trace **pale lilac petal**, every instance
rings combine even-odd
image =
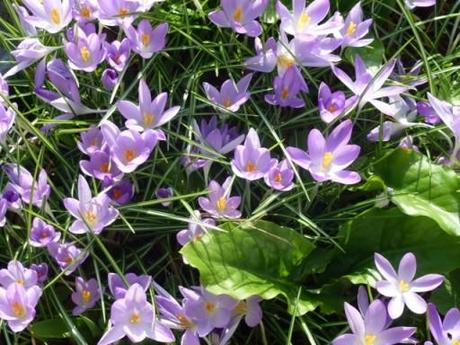
[[[404,340],[405,340],[411,336],[415,333],[416,328],[412,327],[394,327],[389,329],[385,330],[379,334],[379,343],[382,344],[396,344],[400,343]]]
[[[344,305],[345,314],[351,329],[354,334],[359,335],[364,335],[365,331],[365,327],[363,318],[357,309],[345,302]]]
[[[403,299],[401,295],[399,295],[391,299],[388,305],[388,312],[389,316],[393,319],[397,319],[398,318],[402,315],[404,308],[404,303]]]
[[[391,283],[388,281],[378,281],[376,284],[376,288],[378,292],[384,296],[389,297],[395,297],[399,295],[399,291],[396,287],[395,284]]]
[[[408,292],[403,294],[403,299],[408,308],[413,312],[417,314],[422,314],[426,312],[427,306],[427,305],[424,299],[417,294],[410,291]]]
[[[399,279],[401,279],[407,282],[411,282],[413,279],[415,275],[416,271],[416,259],[414,254],[412,253],[406,253],[402,258],[399,265],[398,271],[398,275]]]
[[[383,277],[391,282],[396,282],[398,279],[397,275],[394,269],[391,264],[386,258],[381,255],[375,252],[374,257],[374,262],[376,267],[380,273]]]

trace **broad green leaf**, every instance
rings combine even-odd
[[[431,301],[435,304],[440,312],[444,314],[451,308],[460,306],[460,268],[449,273],[446,277],[445,283],[433,293],[431,297]]]
[[[70,338],[71,334],[67,327],[67,325],[63,319],[51,319],[47,320],[39,321],[33,323],[30,328],[31,333],[33,336],[43,340],[50,339],[57,339]]]
[[[384,47],[381,41],[375,39],[370,45],[363,47],[355,48],[357,47],[346,47],[344,54],[346,60],[353,64],[356,55],[360,55],[367,67],[372,70],[372,69],[377,73],[383,63],[383,58],[385,51]]]
[[[451,234],[460,236],[460,180],[454,171],[444,166],[432,164],[425,156],[412,150],[398,149],[386,156],[375,164],[374,168],[375,174],[383,180],[386,186],[393,189],[392,201],[406,214],[416,216],[425,216],[434,220],[442,229]]]
[[[218,294],[227,294],[238,299],[244,299],[254,295],[259,295],[265,299],[271,299],[281,294],[287,298],[290,313],[301,315],[314,309],[319,303],[315,295],[302,286],[302,280],[307,273],[303,268],[303,264],[311,265],[312,269],[320,266],[306,261],[309,255],[315,247],[309,240],[292,229],[264,221],[257,222],[227,223],[221,226],[223,231],[211,231],[200,240],[191,242],[184,247],[181,252],[189,263],[199,270],[202,283],[212,292]],[[301,289],[300,298],[296,300]]]

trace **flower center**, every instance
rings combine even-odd
[[[89,302],[91,299],[92,295],[90,291],[86,289],[85,288],[82,292],[82,299],[85,304],[89,303]]]
[[[48,238],[50,235],[48,231],[46,230],[44,230],[40,233],[39,238],[40,240],[44,240]]]
[[[245,168],[245,171],[251,173],[255,171],[256,171],[256,166],[252,161],[248,161]]]
[[[203,235],[204,234],[199,233],[199,234],[194,235],[193,240],[198,241],[200,241],[202,239]]]
[[[307,13],[307,12],[308,11],[304,10],[298,19],[297,26],[298,29],[302,29],[303,28],[310,22],[311,18]]]
[[[328,151],[324,153],[322,162],[322,166],[324,170],[328,170],[330,167],[333,161],[333,157],[334,159],[332,152]]]
[[[112,189],[112,193],[115,199],[119,199],[122,195],[122,193],[120,189],[121,188],[116,187]]]
[[[124,18],[128,13],[129,12],[127,8],[125,7],[121,7],[118,12],[118,13],[121,18]]]
[[[16,302],[11,305],[11,310],[15,317],[21,318],[25,316],[26,312],[24,307],[20,302]]]
[[[364,338],[364,345],[374,345],[376,342],[377,337],[374,335],[366,335]]]
[[[357,26],[357,24],[355,22],[351,21],[347,27],[346,34],[347,36],[351,36],[355,33]]]
[[[278,64],[281,68],[286,69],[290,67],[295,64],[295,59],[289,54],[283,54],[279,56],[278,55],[277,62]]]
[[[70,255],[66,255],[63,259],[63,263],[64,262],[68,265],[72,264],[73,263],[73,259]]]
[[[97,138],[93,138],[95,139],[92,139],[90,143],[92,147],[93,146],[98,146],[99,144],[99,142]]]
[[[80,16],[84,18],[89,19],[91,15],[91,11],[89,7],[85,5],[80,8]]]
[[[231,106],[232,104],[232,100],[228,97],[226,97],[223,101],[223,106],[227,108]]]
[[[20,278],[19,277],[16,281],[16,283],[20,285],[24,285],[24,280]]]
[[[242,301],[238,303],[234,309],[235,314],[244,315],[247,313],[247,304],[243,301]]]
[[[102,163],[100,168],[101,172],[106,173],[110,172],[109,171],[109,163],[107,162],[103,162],[105,163]]]
[[[274,177],[274,181],[277,183],[281,183],[282,181],[282,174],[279,172],[277,172]]]
[[[132,324],[137,324],[141,321],[141,317],[140,317],[139,313],[136,312],[132,314],[130,320],[128,321]]]
[[[55,8],[53,8],[50,12],[50,17],[53,24],[58,25],[61,23],[61,16],[59,10]]]
[[[335,104],[331,104],[328,108],[328,111],[332,113],[336,111],[337,109],[336,105]]]
[[[180,313],[178,313],[177,315],[176,313],[176,318],[177,318],[180,324],[183,328],[191,328],[193,324],[192,323],[184,314]]]
[[[460,340],[453,340],[451,344],[452,345],[460,345]]]
[[[128,149],[124,151],[124,157],[128,162],[134,159],[134,158],[136,154],[136,152],[135,151],[131,149]]]
[[[144,125],[148,127],[152,126],[152,125],[154,121],[155,117],[152,113],[146,112],[143,116]]]
[[[217,200],[216,205],[217,210],[221,212],[225,210],[227,201],[225,197],[223,196]]]
[[[410,290],[410,287],[409,283],[408,283],[404,280],[400,280],[399,284],[399,288],[400,292],[404,293]]]
[[[89,61],[91,54],[89,50],[86,46],[80,48],[80,55],[83,61],[86,63]]]
[[[242,17],[242,11],[241,7],[237,7],[233,14],[233,17],[234,21],[239,22],[241,21]]]
[[[96,214],[90,210],[85,212],[85,216],[84,217],[87,223],[91,226],[95,225],[96,221]]]
[[[281,93],[281,98],[283,99],[287,99],[289,95],[289,91],[287,87],[283,88],[283,89]]]
[[[140,37],[140,40],[142,44],[144,47],[148,46],[148,45],[150,42],[150,35],[146,33],[142,33]]]
[[[215,303],[211,302],[207,302],[205,305],[205,311],[210,314],[215,312],[216,307]]]

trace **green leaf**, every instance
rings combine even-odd
[[[383,63],[383,57],[385,54],[385,50],[382,42],[378,40],[374,40],[371,45],[363,47],[347,47],[344,53],[345,59],[354,65],[354,59],[356,55],[360,55],[364,62],[368,68],[373,69],[377,72]]]
[[[313,264],[306,259],[315,247],[309,240],[292,229],[264,221],[257,222],[227,223],[221,226],[222,231],[211,231],[199,241],[192,241],[183,248],[181,252],[189,263],[199,270],[202,283],[212,292],[216,294],[227,294],[238,299],[244,299],[254,295],[258,295],[265,299],[272,299],[281,294],[287,299],[290,313],[300,315],[312,310],[320,303],[315,294],[304,289],[301,283],[303,279],[309,272],[303,268],[308,264],[312,269],[316,269],[321,265]],[[300,290],[300,297],[297,299]]]
[[[63,319],[50,319],[48,320],[38,321],[32,324],[30,328],[31,334],[35,337],[43,340],[50,339],[60,339],[69,338],[71,335],[67,327],[67,325]]]
[[[392,200],[405,214],[416,216],[425,216],[431,218],[447,233],[460,236],[460,180],[454,171],[444,166],[432,164],[424,155],[411,150],[397,149],[385,157],[374,165],[375,174],[381,178],[387,187],[393,188]]]
[[[460,269],[456,269],[448,274],[445,281],[443,285],[434,292],[431,297],[431,301],[435,304],[440,312],[444,314],[451,308],[454,307],[458,308],[460,305]]]

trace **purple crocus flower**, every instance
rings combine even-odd
[[[103,24],[109,26],[115,26],[128,27],[136,18],[136,13],[139,5],[135,2],[130,0],[97,0],[99,8],[99,21]]]
[[[81,234],[91,232],[97,235],[106,227],[113,223],[119,215],[119,212],[109,204],[109,199],[105,193],[101,193],[95,197],[93,197],[89,186],[85,178],[81,175],[79,175],[78,182],[78,195],[79,199],[69,198],[65,198],[63,201],[64,205],[67,210],[75,219],[69,229],[70,232],[76,234]]]
[[[247,90],[253,75],[252,73],[251,73],[240,79],[237,83],[230,79],[226,80],[222,85],[219,92],[217,88],[206,82],[203,83],[203,87],[206,93],[207,98],[214,104],[233,112],[238,111],[241,106],[250,98],[250,94]]]
[[[7,71],[3,76],[4,80],[14,75],[30,66],[36,62],[40,60],[53,51],[57,49],[56,47],[49,47],[45,46],[36,38],[26,38],[17,46],[15,50],[11,51],[11,55],[16,59],[17,64]]]
[[[35,217],[32,223],[32,227],[30,233],[29,244],[35,247],[45,247],[51,242],[57,242],[60,238],[60,233],[55,231],[54,227],[48,224],[39,218]]]
[[[435,125],[440,123],[442,119],[438,116],[436,112],[430,104],[429,102],[424,101],[420,101],[418,102],[417,103],[417,110],[418,114],[424,117],[424,122],[428,124]]]
[[[202,287],[192,292],[190,289],[184,302],[184,308],[185,312],[197,326],[197,332],[200,337],[206,336],[215,328],[223,328],[230,322],[234,308],[238,305],[239,302],[227,295],[213,295]]]
[[[5,98],[9,96],[9,86],[6,80],[2,74],[0,72],[0,102],[3,102],[3,99],[1,98],[5,97]]]
[[[157,191],[155,193],[156,198],[161,200],[162,199],[168,199],[172,197],[173,195],[173,189],[170,187],[164,187],[157,189]],[[166,200],[161,203],[162,206],[167,207],[171,204],[171,201],[168,201]]]
[[[23,30],[27,37],[37,36],[37,31],[35,27],[36,26],[31,25],[27,20],[30,16],[30,14],[26,8],[22,6],[18,6],[17,4],[13,3],[12,5],[18,15],[22,30]]]
[[[106,42],[104,43],[107,53],[106,58],[112,68],[119,72],[123,70],[127,63],[130,56],[131,50],[131,42],[126,38],[121,41],[122,42],[115,40],[110,43]]]
[[[125,30],[126,35],[130,42],[132,49],[144,59],[149,59],[156,53],[164,49],[166,42],[166,37],[169,27],[168,23],[162,23],[154,28],[152,26],[148,20],[144,19],[139,24],[137,30],[131,26]]]
[[[0,286],[7,288],[11,285],[20,285],[27,289],[32,287],[37,284],[37,274],[34,270],[26,268],[22,265],[22,263],[16,260],[11,260],[8,264],[6,269],[4,268],[0,270]]]
[[[433,337],[437,345],[455,345],[460,343],[460,313],[459,309],[455,308],[451,308],[446,314],[443,321],[440,316],[436,308],[436,306],[430,303],[428,306],[428,315],[430,330]]]
[[[8,209],[8,202],[6,199],[2,198],[0,200],[0,227],[4,227],[6,223],[6,213]]]
[[[105,69],[102,75],[101,80],[102,84],[107,91],[110,91],[114,89],[119,80],[117,72],[113,69],[109,68]]]
[[[239,302],[234,308],[232,312],[238,316],[244,316],[245,322],[249,327],[253,327],[257,326],[261,322],[263,315],[262,308],[261,310],[260,303],[263,299],[258,296],[252,296],[247,299]]]
[[[149,289],[152,280],[151,276],[147,275],[137,275],[134,273],[127,273],[124,277],[128,284],[127,286],[122,278],[118,274],[112,273],[108,273],[108,283],[110,291],[112,295],[115,299],[119,299],[124,298],[129,287],[135,284],[137,284],[142,287],[145,292]]]
[[[416,293],[432,291],[442,284],[444,277],[438,274],[428,274],[414,280],[416,269],[416,259],[414,254],[408,253],[404,255],[399,264],[398,273],[396,273],[389,261],[380,254],[375,253],[374,258],[376,267],[385,280],[377,281],[376,288],[379,293],[391,299],[388,305],[388,313],[392,319],[397,319],[402,315],[405,304],[413,313],[420,314],[426,313],[427,305],[424,299]]]
[[[372,43],[374,39],[364,39],[363,37],[367,35],[372,24],[372,19],[368,19],[363,21],[363,12],[361,6],[361,2],[358,2],[351,10],[345,20],[343,28],[340,31],[338,37],[342,39],[342,47],[361,47],[366,46]]]
[[[129,101],[123,100],[117,102],[117,107],[120,112],[125,118],[127,120],[125,124],[129,129],[135,130],[141,132],[145,130],[154,129],[155,136],[160,140],[166,140],[166,137],[163,131],[159,129],[155,129],[170,121],[172,118],[176,116],[180,109],[180,106],[174,106],[166,110],[165,109],[168,98],[168,94],[163,92],[156,96],[153,100],[148,85],[142,78],[139,83],[138,93],[139,101],[139,106]]]
[[[228,27],[237,33],[246,35],[250,37],[258,37],[262,32],[262,26],[255,20],[264,13],[268,3],[268,0],[221,0],[221,6],[222,10],[216,10],[211,12],[208,16],[211,21],[216,25],[220,27]]]
[[[383,85],[393,71],[396,61],[396,60],[391,61],[385,65],[374,78],[371,73],[370,73],[359,55],[356,55],[354,59],[356,80],[352,81],[350,77],[342,70],[332,65],[332,69],[337,78],[351,90],[355,95],[361,97],[358,106],[362,107],[369,102],[376,108],[383,113],[387,115],[394,115],[394,109],[388,104],[378,99],[381,98],[395,96],[399,95],[407,90],[408,88],[404,86],[393,86],[383,87]]]
[[[111,187],[107,192],[108,197],[117,205],[124,205],[130,202],[134,195],[134,188],[132,183],[128,180],[123,180],[111,186]]]
[[[45,170],[41,168],[37,181],[35,181],[32,175],[23,167],[14,163],[8,163],[3,165],[3,169],[9,179],[11,188],[15,190],[20,195],[23,202],[32,204],[38,207],[42,207],[43,204],[49,196],[51,190],[47,182],[47,174]]]
[[[345,170],[358,157],[360,150],[359,145],[349,145],[348,143],[351,137],[353,126],[351,120],[346,120],[336,127],[326,139],[319,130],[315,129],[311,130],[308,136],[308,153],[295,147],[288,147],[287,150],[293,162],[297,164],[301,167],[309,171],[312,176],[316,181],[321,182],[330,180],[336,182],[344,184],[355,184],[361,182],[361,177],[357,172]]]
[[[250,128],[243,145],[238,145],[235,150],[235,154],[234,158],[231,162],[232,170],[239,177],[252,181],[260,179],[277,163],[276,159],[272,159],[268,149],[261,147],[259,138],[257,132],[252,128]]]
[[[209,183],[208,190],[208,197],[199,197],[198,202],[201,208],[215,218],[219,218],[223,217],[228,218],[241,218],[241,212],[237,209],[241,202],[241,197],[237,196],[230,197],[231,190],[232,178],[228,176],[222,186],[217,182],[213,180]]]
[[[101,62],[103,62],[106,56],[106,51],[104,47],[105,38],[104,34],[91,33],[86,35],[84,31],[80,30],[76,42],[67,41],[64,45],[64,49],[69,61],[69,66],[75,70],[82,70],[86,72],[93,72]]]
[[[264,177],[265,183],[272,188],[276,190],[283,191],[287,191],[291,190],[294,186],[293,181],[294,176],[294,172],[290,166],[287,160],[283,160],[278,164],[277,164],[270,169],[268,173]]]
[[[9,132],[15,123],[16,115],[15,111],[13,109],[6,106],[1,102],[1,97],[0,99],[0,143],[5,143],[6,138]]]
[[[41,1],[31,0],[23,0],[23,3],[32,14],[31,16],[24,18],[29,24],[45,30],[50,33],[57,33],[67,26],[72,21],[71,0],[45,0]]]
[[[435,5],[436,5],[436,0],[405,0],[405,4],[410,8],[412,9],[416,7],[431,7]]]
[[[339,336],[333,340],[332,345],[391,345],[398,344],[407,339],[417,330],[413,327],[398,327],[388,328],[386,306],[381,300],[376,300],[369,305],[364,318],[357,309],[347,303],[344,304],[345,312],[352,333],[350,333]]]
[[[37,283],[40,285],[44,283],[48,278],[48,266],[46,263],[43,263],[39,264],[32,264],[29,268],[37,273]]]
[[[6,320],[10,329],[14,332],[19,332],[25,329],[35,317],[35,308],[42,293],[41,288],[36,285],[26,289],[21,284],[12,284],[6,288],[0,288],[0,319]]]
[[[77,248],[73,243],[65,243],[51,242],[47,247],[49,253],[56,261],[60,267],[64,272],[65,275],[70,275],[85,261],[88,256],[88,251]]]
[[[103,181],[108,178],[111,181],[117,181],[121,179],[123,175],[122,173],[112,161],[109,152],[108,148],[103,151],[95,151],[90,154],[89,160],[80,160],[80,168],[82,172],[89,176],[95,177],[95,178]]]
[[[90,21],[99,17],[98,10],[99,10],[97,0],[77,0],[79,1],[74,1],[72,14],[75,20],[80,23],[84,23]]]
[[[340,91],[332,92],[328,85],[323,82],[319,86],[318,101],[318,106],[320,113],[321,119],[326,123],[330,123],[343,115],[356,103],[358,96],[353,96],[347,99],[344,92]]]
[[[20,196],[20,195],[16,190],[11,183],[8,182],[5,187],[1,196],[1,200],[5,200],[7,203],[7,208],[12,211],[17,212],[22,208],[22,202]]]
[[[148,12],[154,4],[161,2],[161,0],[133,0],[136,1],[138,4],[138,11],[141,12]]]
[[[252,57],[245,60],[244,65],[249,69],[266,73],[273,71],[277,64],[277,44],[276,40],[272,37],[268,38],[264,44],[258,37],[255,40],[255,45],[256,55]],[[289,59],[288,67],[295,64],[295,60],[290,54]]]
[[[178,243],[183,246],[190,241],[199,241],[204,235],[208,230],[212,229],[216,224],[213,218],[207,218],[201,219],[201,215],[199,211],[195,210],[193,214],[189,219],[188,228],[183,230],[179,231],[176,236]]]
[[[112,304],[111,311],[110,324],[109,328],[99,341],[97,345],[106,345],[111,344],[121,339],[126,336],[134,343],[140,342],[147,338],[166,343],[173,342],[175,338],[170,329],[163,325],[160,321],[155,318],[154,307],[147,300],[146,294],[142,287],[138,284],[134,284],[127,291],[125,297],[117,300]]]
[[[128,173],[133,172],[136,168],[147,160],[158,141],[158,136],[156,131],[149,129],[145,131],[141,134],[132,129],[121,131],[119,129],[116,125],[106,119],[101,125],[102,132],[105,140],[110,148],[112,160],[123,173]]]
[[[274,94],[267,94],[264,98],[267,103],[284,107],[301,108],[305,106],[304,100],[299,96],[299,92],[308,92],[308,88],[306,83],[300,72],[296,66],[290,66],[282,76],[276,76],[274,79],[273,86]]]
[[[403,63],[402,63],[401,59],[397,59],[396,66],[396,70],[391,76],[395,81],[399,81],[405,85],[408,85],[415,88],[416,87],[427,83],[428,79],[424,76],[420,76],[420,74],[423,64],[422,60],[417,60],[414,64],[410,69],[404,67]]]
[[[75,282],[75,291],[72,293],[71,298],[76,305],[72,312],[73,315],[79,315],[88,309],[93,308],[98,300],[100,299],[100,291],[99,286],[96,279],[93,278],[86,281],[81,277],[76,277]]]
[[[285,32],[291,35],[296,36],[300,35],[325,36],[331,33],[337,33],[343,26],[343,19],[338,12],[329,20],[322,24],[320,24],[326,17],[330,9],[330,5],[329,0],[313,0],[306,8],[305,0],[293,0],[293,9],[292,14],[281,1],[276,1],[276,10],[281,20],[280,29]]]
[[[82,140],[77,142],[77,146],[81,152],[87,155],[90,155],[96,151],[100,151],[104,149],[104,140],[103,135],[99,127],[91,126],[88,130],[81,133],[80,138]]]
[[[181,156],[180,161],[184,167],[187,175],[190,175],[194,171],[203,168],[209,164],[209,160],[202,158],[200,153],[200,149],[197,147],[189,144],[187,145],[186,152]]]

